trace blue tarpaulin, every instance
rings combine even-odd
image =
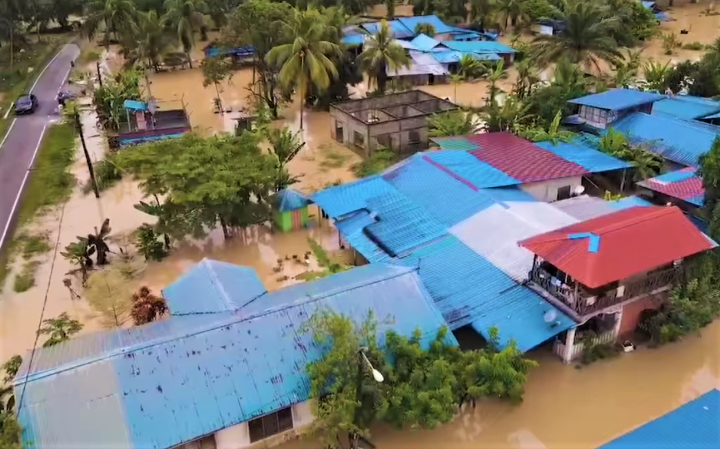
[[[146,111],[147,109],[147,104],[143,102],[135,100],[125,100],[123,105],[125,109],[126,109],[134,111]]]

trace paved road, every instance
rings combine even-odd
[[[76,45],[70,44],[63,47],[43,70],[30,91],[37,96],[40,105],[35,114],[15,118],[9,125],[9,131],[0,144],[0,249],[10,240],[16,212],[32,166],[43,135],[47,126],[59,118],[56,96],[65,83],[71,68],[71,61],[75,60],[80,52]]]

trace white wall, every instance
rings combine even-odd
[[[529,194],[539,201],[548,202],[553,202],[557,200],[557,193],[559,188],[570,186],[572,191],[575,187],[580,186],[582,182],[582,176],[578,176],[576,177],[569,177],[537,182],[523,184],[519,185],[521,189]]]
[[[314,419],[311,408],[310,400],[292,406],[293,428],[284,432],[274,435],[266,439],[252,443],[250,441],[249,431],[247,421],[221,430],[215,433],[215,442],[217,449],[240,449],[261,444],[263,448],[278,445],[285,441],[300,435],[302,428],[312,423]]]

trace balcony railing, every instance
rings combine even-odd
[[[530,273],[530,280],[564,303],[580,316],[586,315],[626,301],[643,294],[664,290],[670,288],[677,278],[678,272],[675,268],[671,268],[650,273],[645,277],[632,282],[621,282],[621,286],[598,293],[588,292],[584,287],[565,284],[542,268],[536,266]]]

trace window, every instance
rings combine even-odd
[[[291,406],[271,414],[249,421],[248,425],[250,438],[250,442],[253,443],[271,436],[293,428],[293,424]]]
[[[364,149],[365,145],[365,141],[364,136],[360,133],[356,131],[354,133],[354,141],[353,143],[357,146]]]
[[[409,143],[420,143],[420,133],[417,131],[409,131],[408,136]]]
[[[571,196],[571,186],[566,186],[558,188],[557,193],[557,199],[558,201],[570,198]]]
[[[343,124],[340,122],[336,122],[335,134],[335,138],[337,142],[342,143],[344,143],[344,131]]]

